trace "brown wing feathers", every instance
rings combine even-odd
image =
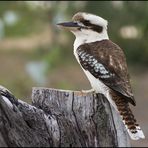
[[[80,62],[84,69],[90,71],[91,74],[97,78],[99,78],[102,82],[115,91],[129,102],[134,105],[136,104],[133,96],[130,83],[129,76],[127,68],[126,61],[124,54],[121,48],[109,40],[101,40],[103,41],[99,41],[91,43],[81,45],[77,50],[77,54],[78,52]],[[97,66],[101,66],[98,68],[97,70]]]

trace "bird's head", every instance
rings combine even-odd
[[[57,24],[57,25],[61,26],[61,27],[69,30],[77,37],[84,37],[84,35],[87,40],[87,37],[90,38],[96,38],[100,37],[100,39],[108,38],[107,31],[107,26],[108,22],[104,19],[98,16],[88,13],[83,12],[80,12],[76,13],[73,17],[71,22],[65,22]]]

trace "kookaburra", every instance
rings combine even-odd
[[[69,30],[74,34],[76,38],[74,42],[74,54],[78,62],[89,80],[92,87],[91,91],[95,91],[95,93],[102,93],[120,114],[130,136],[132,140],[137,140],[141,138],[145,138],[145,137],[140,127],[137,123],[131,110],[129,106],[129,102],[130,103],[135,106],[136,104],[132,91],[130,83],[129,75],[127,67],[126,60],[123,50],[116,44],[111,41],[108,36],[107,29],[108,22],[104,19],[98,16],[91,14],[83,12],[77,12],[73,17],[71,22],[58,23],[58,25]]]

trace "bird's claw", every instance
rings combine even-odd
[[[81,92],[85,94],[88,93],[93,93],[94,95],[95,91],[94,89],[89,89],[91,90],[81,90]]]

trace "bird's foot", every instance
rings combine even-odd
[[[85,94],[88,93],[95,93],[95,90],[93,88],[89,90],[81,90],[81,92]]]

